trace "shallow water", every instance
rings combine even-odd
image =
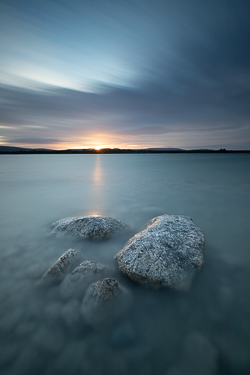
[[[250,279],[249,273],[250,259],[249,243],[250,181],[250,156],[246,154],[144,154],[125,155],[0,155],[0,232],[1,240],[0,263],[1,267],[0,282],[0,370],[3,375],[54,374],[87,375],[92,374],[183,375],[208,374],[250,374],[250,301],[249,297]],[[94,214],[101,214],[120,219],[131,226],[132,234],[142,230],[149,219],[165,213],[190,216],[206,235],[206,243],[204,251],[205,263],[201,272],[194,278],[190,292],[178,292],[166,289],[156,291],[136,285],[121,276],[116,268],[113,257],[122,248],[129,237],[125,235],[101,242],[91,242],[66,238],[56,238],[48,235],[50,224],[61,218]],[[94,260],[110,266],[112,275],[131,292],[133,299],[132,307],[120,322],[108,322],[98,329],[91,329],[84,323],[79,313],[80,300],[63,300],[60,295],[60,285],[41,290],[36,286],[44,273],[68,248],[77,248],[85,259]]]

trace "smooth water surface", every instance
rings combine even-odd
[[[250,281],[249,215],[250,211],[250,156],[245,154],[135,154],[124,155],[0,155],[0,234],[1,238],[0,263],[1,270],[0,279],[0,369],[2,375],[57,374],[83,375],[98,374],[175,375],[250,374],[250,301],[249,297]],[[134,284],[119,274],[113,259],[114,255],[121,250],[128,239],[125,235],[101,242],[92,242],[67,238],[60,239],[49,236],[49,226],[60,218],[100,214],[120,219],[131,226],[132,234],[144,229],[147,220],[162,214],[179,214],[191,217],[204,233],[206,238],[204,253],[205,263],[201,272],[195,277],[190,291],[184,293],[171,290],[150,290]],[[43,274],[67,249],[72,247],[78,249],[85,259],[94,260],[110,266],[112,275],[131,292],[133,299],[132,307],[122,321],[95,329],[86,326],[79,313],[81,300],[63,300],[60,296],[58,284],[42,291],[36,286]]]

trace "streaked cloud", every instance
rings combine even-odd
[[[205,147],[250,148],[250,56],[249,1],[233,1],[228,4],[212,0],[208,2],[176,0],[155,1],[129,0],[125,2],[120,0],[84,1],[28,1],[2,0],[0,25],[5,34],[0,43],[2,54],[0,69],[0,102],[1,108],[0,121],[1,143],[17,145],[42,145],[46,147],[68,145],[74,147],[99,145],[130,147],[135,144],[141,147]]]

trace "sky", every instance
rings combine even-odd
[[[202,148],[250,149],[250,0],[239,0],[57,0],[0,0],[0,145],[26,147],[62,149],[73,148],[99,148],[104,147],[137,148],[174,147],[187,149]]]

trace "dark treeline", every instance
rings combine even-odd
[[[163,153],[171,153],[169,154],[178,153],[250,153],[250,150],[228,150],[224,149],[214,150],[203,149],[183,150],[153,149],[119,149],[117,148],[113,149],[105,148],[97,150],[93,149],[82,149],[74,150],[76,149],[58,150],[53,150],[31,149],[19,149],[19,148],[15,151],[13,146],[12,151],[5,150],[0,148],[0,154],[139,154],[158,153],[156,154]]]

